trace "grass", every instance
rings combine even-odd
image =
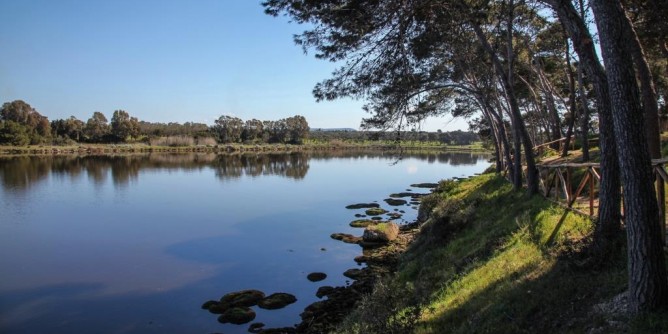
[[[399,272],[392,277],[389,284],[397,291],[401,291],[403,304],[396,306],[397,314],[419,307],[422,314],[408,330],[397,332],[432,333],[472,333],[483,332],[506,333],[563,332],[584,333],[592,330],[605,333],[622,331],[641,332],[668,332],[668,322],[662,313],[629,320],[624,315],[595,312],[595,305],[609,301],[626,289],[626,275],[625,250],[621,249],[604,264],[592,265],[584,250],[590,241],[594,223],[587,218],[570,212],[559,226],[565,210],[538,196],[528,197],[522,192],[513,191],[510,184],[498,176],[486,174],[441,188],[445,190],[425,199],[428,204],[428,219],[422,226],[418,238],[403,256]],[[355,311],[351,317],[363,322],[359,314],[366,314],[376,306],[366,303],[363,312]],[[358,332],[347,322],[342,325],[340,332]]]

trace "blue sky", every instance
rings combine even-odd
[[[182,122],[192,121],[210,124],[221,115],[232,115],[245,119],[275,120],[299,114],[306,117],[311,127],[343,127],[358,128],[361,118],[368,116],[361,109],[363,102],[349,99],[316,103],[311,94],[314,85],[329,76],[335,65],[304,54],[292,41],[292,35],[304,29],[286,18],[276,18],[265,15],[259,1],[245,0],[146,0],[136,1],[124,0],[108,1],[86,0],[0,0],[0,46],[0,102],[23,99],[51,120],[73,116],[85,121],[96,111],[102,111],[109,119],[114,110],[122,109],[141,120],[156,122]],[[446,117],[426,121],[422,128],[429,131],[467,129],[465,121]]]

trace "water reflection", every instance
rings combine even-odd
[[[255,177],[273,175],[299,180],[305,179],[309,169],[309,161],[340,159],[392,159],[412,158],[433,163],[443,163],[455,166],[474,165],[487,156],[480,153],[437,153],[423,152],[398,154],[393,152],[327,151],[318,151],[305,153],[226,154],[220,155],[212,153],[168,154],[101,155],[27,156],[0,157],[0,180],[4,189],[14,189],[27,190],[33,185],[45,179],[50,174],[56,176],[76,178],[85,174],[93,184],[102,185],[110,176],[115,186],[123,186],[137,179],[141,170],[199,170],[207,168],[214,169],[217,177],[222,180],[233,180],[246,176]]]
[[[317,271],[329,274],[325,285],[342,286],[348,279],[341,273],[357,265],[352,259],[361,252],[358,246],[345,244],[330,238],[331,233],[362,234],[361,230],[348,226],[355,214],[364,211],[344,209],[351,203],[378,201],[383,207],[389,194],[403,191],[411,184],[476,173],[487,167],[480,154],[406,153],[401,164],[389,167],[398,155],[386,152],[325,151],[293,154],[156,154],[101,156],[32,156],[0,157],[0,232],[0,319],[0,333],[204,333],[247,333],[247,328],[222,325],[200,308],[202,301],[233,291],[252,288],[268,292],[287,292],[297,296],[298,302],[282,310],[258,314],[258,319],[272,327],[290,326],[299,320],[299,313],[309,304],[316,301],[317,286],[305,278],[308,273]],[[414,207],[407,205],[402,219],[409,222],[417,216]]]

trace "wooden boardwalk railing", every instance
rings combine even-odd
[[[601,179],[600,172],[600,165],[596,163],[566,163],[562,164],[537,164],[540,176],[540,190],[545,197],[563,205],[566,209],[578,212],[593,217],[598,211],[598,191]],[[668,181],[668,173],[665,168],[668,162],[668,158],[651,160],[655,179],[655,188],[660,217],[664,244],[666,241],[666,209],[665,186]],[[579,181],[577,188],[573,188],[574,180]]]

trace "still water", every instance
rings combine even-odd
[[[347,204],[378,201],[385,209],[406,211],[399,223],[414,221],[417,212],[412,206],[390,207],[382,201],[392,193],[410,190],[425,193],[426,189],[410,188],[411,184],[472,175],[485,169],[489,164],[485,155],[448,153],[405,155],[399,160],[391,154],[339,152],[334,153],[226,155],[204,154],[171,155],[167,154],[102,156],[0,157],[0,333],[247,333],[248,325],[224,325],[217,322],[217,316],[199,308],[203,302],[241,289],[259,289],[266,293],[285,292],[295,295],[299,301],[283,309],[269,311],[256,308],[256,322],[263,322],[269,327],[290,326],[299,322],[299,315],[306,306],[318,300],[314,293],[322,285],[345,286],[344,271],[357,266],[353,258],[361,253],[361,247],[330,239],[330,233],[341,232],[361,235],[362,230],[347,226],[362,210],[345,210]],[[316,283],[306,280],[306,274],[317,271],[329,274],[326,280]]]

